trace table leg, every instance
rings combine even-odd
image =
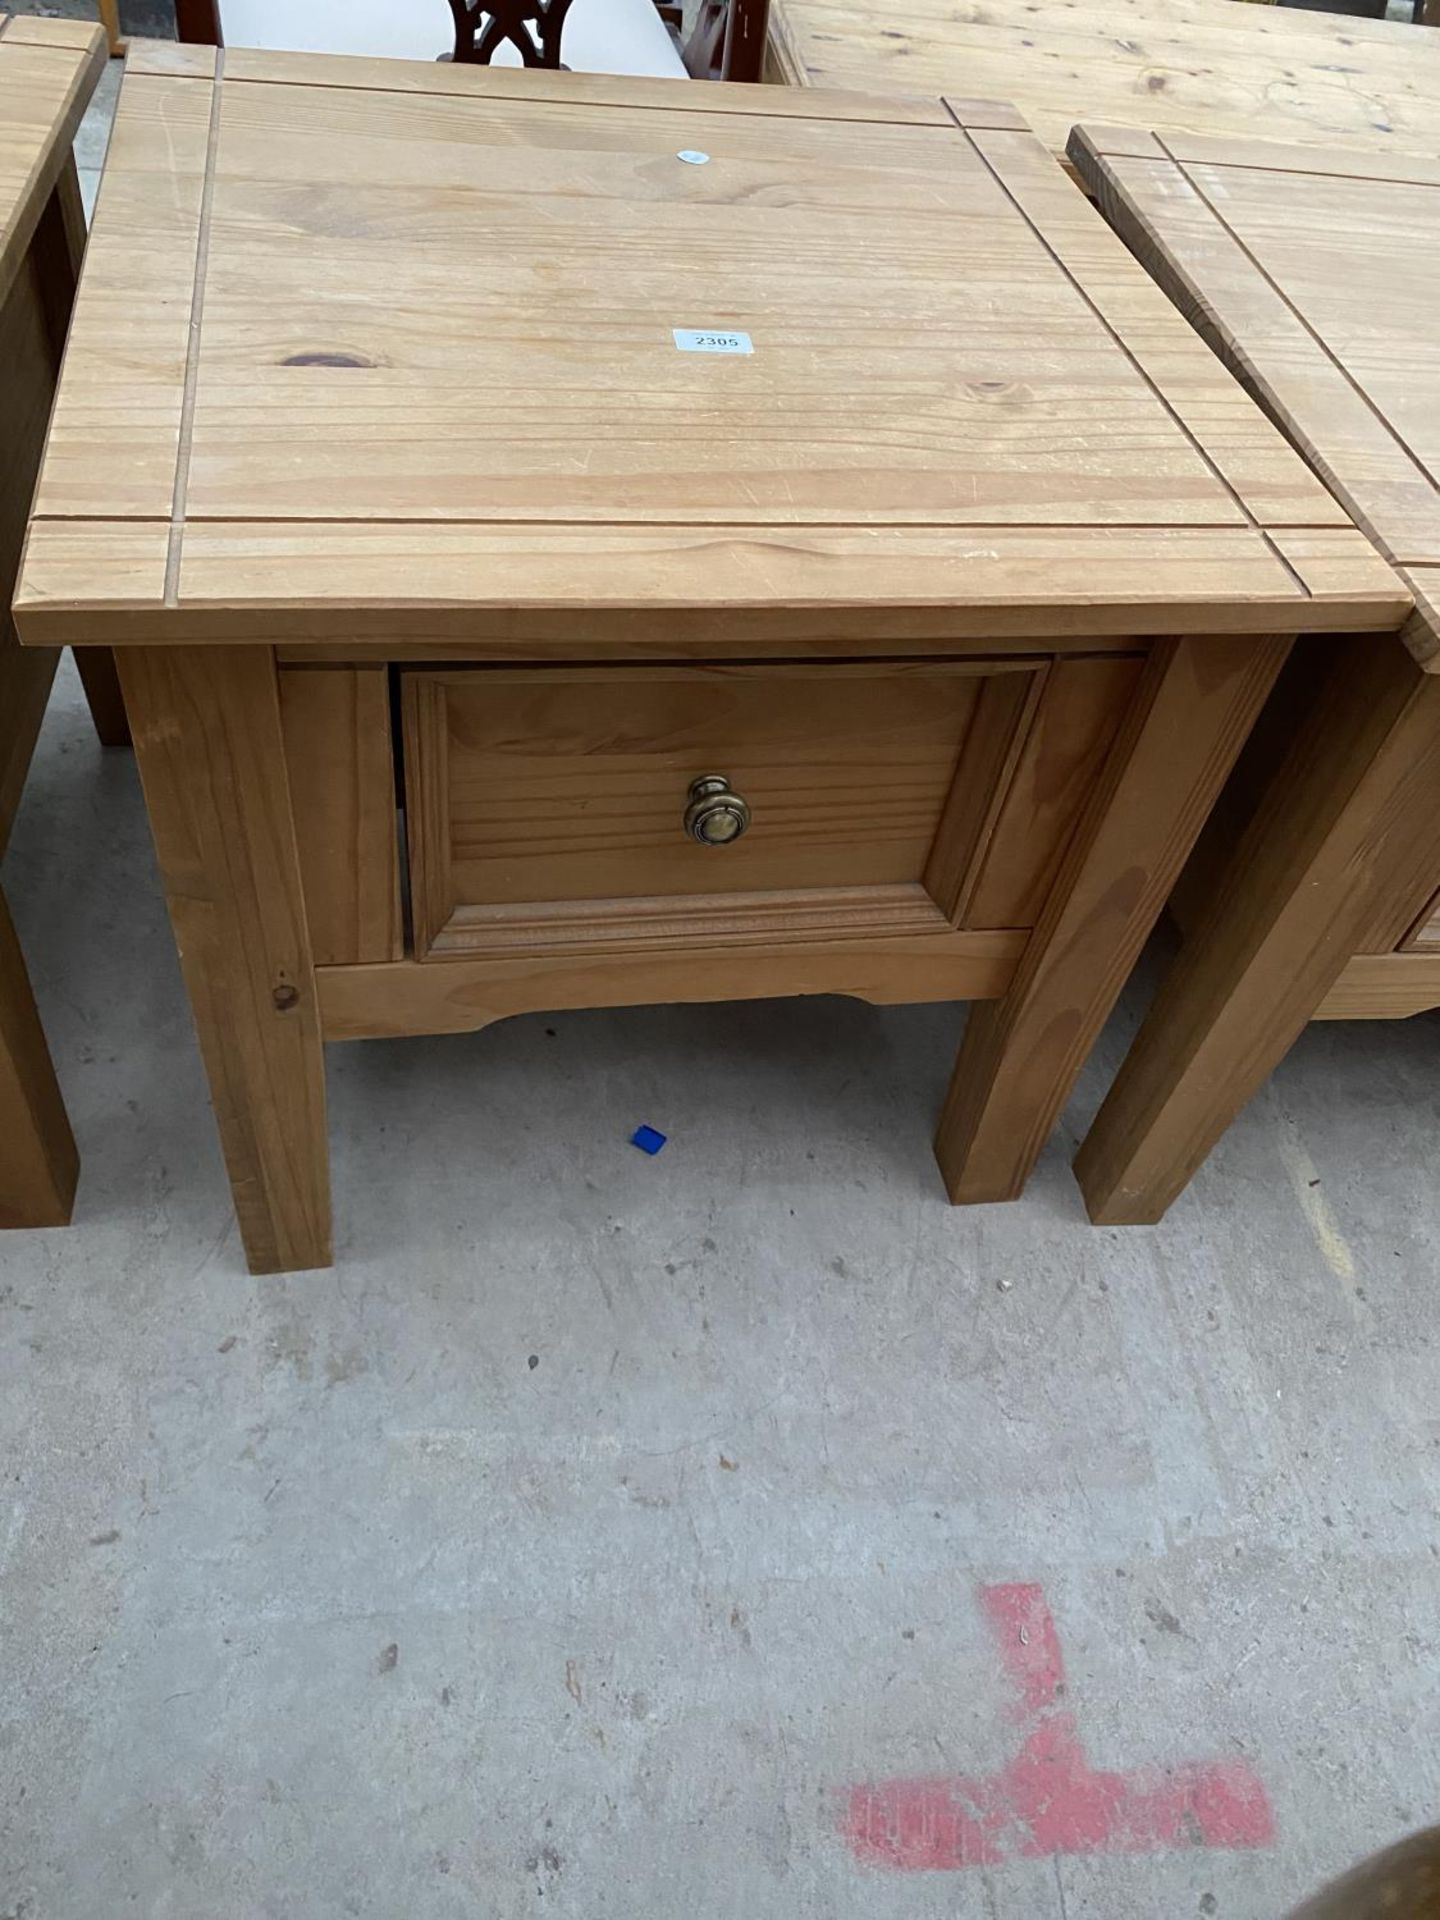
[[[123,53],[125,44],[119,17],[118,0],[98,0],[98,9],[101,21],[106,33],[111,57],[117,57]]]
[[[78,1155],[36,1008],[25,965],[4,898],[0,894],[0,1228],[64,1226],[70,1220],[78,1173]]]
[[[122,648],[117,657],[149,814],[251,1271],[270,1272],[328,1265],[331,1259],[329,1180],[322,1045],[282,734],[274,655],[264,647]]]
[[[123,747],[130,745],[130,733],[117,669],[112,651],[104,647],[75,647],[73,653],[97,736],[104,747]]]
[[[1440,868],[1440,678],[1420,672],[1399,639],[1367,635],[1345,640],[1325,692],[1300,730],[1164,982],[1075,1162],[1091,1218],[1102,1224],[1154,1223],[1162,1217],[1231,1120],[1277,1065],[1354,953],[1368,949],[1378,933],[1393,947],[1396,925],[1422,910]]]
[[[1005,997],[972,1008],[936,1139],[936,1153],[952,1200],[965,1204],[1018,1198],[1078,1074],[1290,647],[1288,638],[1201,637],[1156,641],[1123,727],[1075,833],[1066,861]]]

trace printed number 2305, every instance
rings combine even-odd
[[[672,332],[677,349],[682,351],[749,355],[754,351],[749,333],[708,329],[686,329],[674,328]]]

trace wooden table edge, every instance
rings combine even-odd
[[[730,565],[714,565],[716,541],[704,540],[704,578],[661,592],[655,585],[656,549],[674,534],[680,575],[700,528],[636,524],[631,553],[613,561],[601,586],[587,549],[559,561],[549,541],[586,532],[578,524],[489,524],[475,531],[477,543],[503,538],[511,571],[501,588],[465,595],[361,593],[304,577],[305,555],[289,554],[287,585],[266,593],[185,594],[167,601],[169,526],[155,521],[35,521],[30,527],[13,614],[25,646],[267,644],[404,644],[414,636],[507,644],[564,630],[583,648],[586,623],[624,616],[651,654],[683,620],[704,625],[707,645],[742,649],[749,629],[766,636],[766,622],[833,623],[835,639],[851,651],[871,641],[928,637],[935,645],[1004,636],[1069,641],[1197,632],[1398,631],[1414,614],[1415,596],[1354,528],[1263,530],[1251,527],[1166,528],[885,527],[887,567],[918,579],[912,591],[866,592],[853,584],[871,562],[866,554],[827,555],[822,544],[833,528],[745,528],[743,546],[763,550],[750,584]],[[1039,568],[1027,543],[1044,534],[1065,542],[1067,569],[1047,596],[1033,575],[1022,594],[999,578],[1008,564]],[[1163,590],[1117,594],[1104,584],[1121,553],[1133,566],[1186,565]],[[387,530],[388,523],[307,523],[317,542]],[[294,537],[294,527],[279,523],[226,523],[226,537]],[[852,590],[818,591],[816,576],[843,564],[851,568]],[[1243,564],[1267,582],[1263,589],[1237,592],[1232,571]],[[489,545],[455,562],[484,580]],[[1176,538],[1197,537],[1204,549],[1189,563],[1175,555]],[[437,521],[415,531],[455,540],[468,530]],[[937,535],[952,535],[958,551],[952,559],[932,552]],[[996,584],[982,592],[986,568],[996,569]],[[931,565],[929,581],[918,578],[922,559]],[[968,592],[957,570],[970,568]]]
[[[71,160],[74,138],[109,58],[104,34],[98,25],[86,28],[83,41],[49,42],[15,35],[14,29],[21,16],[0,16],[0,59],[4,58],[7,45],[44,47],[80,55],[54,129],[17,196],[9,223],[0,232],[0,302],[4,301],[49,200]],[[34,24],[61,25],[82,23],[40,22]]]
[[[1138,163],[1171,173],[1194,189],[1178,147],[1198,152],[1195,164],[1216,164],[1214,152],[1229,150],[1247,154],[1258,148],[1293,157],[1296,165],[1286,171],[1440,187],[1440,158],[1419,179],[1414,171],[1369,171],[1356,176],[1343,164],[1309,164],[1308,150],[1280,143],[1154,134],[1146,128],[1079,124],[1072,131],[1068,154],[1086,190],[1095,197],[1106,218],[1208,345],[1236,375],[1314,471],[1322,477],[1379,556],[1405,585],[1415,605],[1400,632],[1417,665],[1428,674],[1440,671],[1440,554],[1416,553],[1379,512],[1368,514],[1346,477],[1290,411],[1267,375],[1263,352],[1253,339],[1239,339],[1219,314],[1203,283],[1189,270],[1171,242],[1135,202],[1112,162]],[[1271,287],[1259,266],[1222,223],[1216,227],[1232,243],[1238,270]],[[1314,365],[1331,378],[1334,391],[1341,392],[1345,379],[1318,338],[1312,336]],[[1376,421],[1401,458],[1414,460],[1383,415],[1372,409]],[[1276,297],[1293,314],[1291,305],[1277,288]],[[1252,159],[1236,159],[1234,165],[1254,166]]]

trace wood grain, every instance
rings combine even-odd
[[[481,115],[448,98],[226,83],[189,477],[189,515],[215,520],[323,513],[327,519],[828,523],[1234,524],[1244,518],[1230,494],[952,127],[871,126],[859,151],[850,125],[743,115],[711,116],[702,136],[690,114],[490,101]],[[749,331],[756,351],[732,358],[677,352],[672,329],[707,323]],[[286,179],[310,182],[309,233],[268,212]],[[284,320],[257,339],[252,308],[257,279]],[[359,289],[399,276],[404,301],[360,301]],[[823,236],[839,220],[849,223],[843,274]],[[710,164],[685,167],[673,155],[703,139]],[[537,284],[547,288],[544,314],[516,326]],[[973,273],[952,273],[959,222]],[[960,377],[937,378],[937,360],[964,353]],[[446,180],[445,218],[431,212],[439,171]],[[1300,487],[1315,491],[1299,462],[1280,448]],[[458,388],[448,368],[461,349],[468,377]],[[357,198],[369,209],[360,233],[346,208]],[[996,278],[1009,282],[1006,309],[989,292]],[[1099,241],[1123,252],[1091,214]]]
[[[1128,153],[1185,163],[1206,162],[1312,175],[1434,185],[1440,184],[1440,155],[1387,148],[1334,147],[1329,149],[1289,143],[1281,138],[1263,138],[1166,128],[1163,139],[1139,129],[1091,125],[1076,130],[1086,141],[1098,141],[1105,153]]]
[[[86,64],[97,45],[103,50],[103,38],[94,23],[46,15],[25,15],[7,14],[0,17],[0,32],[11,50],[19,46],[47,48],[86,57]]]
[[[1434,953],[1402,952],[1381,954],[1356,954],[1346,962],[1339,976],[1321,1000],[1312,1017],[1319,1020],[1405,1018],[1440,1007],[1440,956]]]
[[[958,933],[870,939],[849,938],[835,943],[701,955],[636,952],[628,955],[456,960],[440,964],[405,961],[386,966],[322,968],[316,974],[325,1038],[331,1040],[470,1031],[514,1014],[589,1005],[611,1006],[719,1001],[741,998],[836,994],[883,1004],[989,998],[1006,990],[1026,938],[1022,933]]]
[[[1440,385],[1412,349],[1429,324],[1434,294],[1432,267],[1440,235],[1440,184],[1423,186],[1249,165],[1243,146],[1228,165],[1111,156],[1105,130],[1077,129],[1071,150],[1077,166],[1114,224],[1221,357],[1233,368],[1386,556],[1399,565],[1440,561]],[[1378,284],[1386,288],[1383,301],[1364,298]]]
[[[962,925],[982,867],[1015,784],[1017,767],[1035,728],[1038,706],[1055,666],[1047,660],[1027,674],[992,673],[981,682],[969,728],[924,869],[923,888],[951,923]],[[994,925],[1027,924],[999,919]]]
[[[1054,883],[1071,836],[1136,689],[1144,661],[1139,656],[1113,659],[1061,659],[1052,668],[1037,714],[965,907],[963,924],[973,927],[1033,927]]]
[[[154,79],[127,71],[121,90],[124,110],[117,113],[71,333],[71,342],[36,501],[36,512],[70,517],[100,508],[102,516],[168,521],[174,504],[200,220],[210,130],[211,82]]]
[[[1282,639],[1256,644],[1210,637],[1161,643],[1153,651],[1010,988],[1002,1000],[972,1011],[936,1138],[936,1151],[952,1200],[972,1202],[1018,1198],[1096,1036],[1289,649]]]
[[[1400,23],[1331,16],[1275,6],[1237,6],[1230,0],[1059,0],[1038,13],[1031,0],[909,0],[902,11],[867,0],[771,0],[772,70],[778,77],[827,89],[856,85],[943,93],[951,89],[1012,101],[1046,144],[1059,155],[1076,120],[1253,138],[1259,133],[1321,150],[1345,147],[1435,157],[1440,110],[1440,50],[1424,30]]]
[[[977,149],[1051,248],[1101,320],[1108,326],[1257,524],[1263,527],[1349,527],[1346,515],[1286,439],[1220,365],[1162,290],[1138,270],[1134,256],[1055,165],[1043,144],[1030,132],[986,132],[970,135]]]
[[[1419,670],[1402,645],[1355,639],[1277,771],[1209,903],[1164,982],[1075,1162],[1092,1219],[1109,1224],[1157,1221],[1347,968],[1368,920],[1389,900],[1406,900],[1417,913],[1435,885],[1440,838],[1440,680]]]
[[[890,884],[779,889],[527,902],[497,906],[457,906],[422,959],[524,954],[541,960],[554,953],[600,955],[637,953],[708,955],[725,950],[749,951],[833,945],[846,940],[905,939],[913,935],[937,936],[956,952],[969,951],[949,938],[956,931],[921,883]]]
[[[1254,626],[1293,630],[1257,603],[1306,595],[1261,530],[1334,526],[1337,506],[1203,350],[1097,215],[1073,193],[1011,111],[957,98],[889,111],[754,88],[687,87],[294,56],[138,51],[125,81],[21,596],[26,638],[51,643],[92,611],[142,643],[364,637],[368,611],[431,612],[431,633],[489,605],[511,619],[565,605],[716,609],[929,603],[948,618],[1038,595],[1080,630],[1105,634],[1112,590],[1129,632],[1169,597],[1186,599],[1185,622],[1218,631],[1206,603],[1245,601]],[[750,333],[752,354],[677,353],[672,329],[700,322]],[[1387,621],[1400,589],[1370,574],[1331,618]],[[132,621],[140,581],[155,584],[153,521],[175,517],[150,624]],[[700,147],[708,164],[678,165],[676,152]]]
[[[972,1021],[939,1148],[958,1197],[1017,1191],[1294,631],[1396,631],[1416,602],[1006,109],[956,97],[950,105],[296,57],[137,49],[126,81],[16,605],[26,644],[115,644],[249,1256],[261,1268],[329,1257],[320,1035],[456,1030],[539,1006],[842,991],[881,1001],[1004,995]],[[405,681],[404,797],[412,834],[414,959],[325,964],[395,937],[383,688]],[[714,769],[752,787],[753,835],[725,852],[687,848],[678,819],[689,777]],[[987,888],[1037,929],[953,927]],[[749,355],[679,352],[675,328],[748,332]],[[1058,702],[1029,761],[1042,674]],[[287,653],[283,715],[274,649]]]
[[[295,669],[281,672],[278,680],[287,767],[313,956],[316,966],[400,959],[403,948],[396,788],[387,669],[376,666],[359,669]]]
[[[1431,584],[1440,578],[1440,391],[1425,352],[1438,291],[1435,239],[1440,236],[1440,168],[1433,160],[1278,147],[1249,137],[1148,135],[1078,128],[1071,149],[1077,166],[1118,229],[1329,485],[1410,587],[1417,603],[1399,644],[1338,639],[1318,654],[1322,671],[1286,692],[1284,710],[1266,719],[1183,895],[1186,943],[1075,1163],[1094,1218],[1109,1222],[1157,1220],[1310,1017],[1402,1017],[1434,1004],[1433,958],[1421,952],[1440,876],[1436,669],[1440,664],[1440,619]],[[1337,561],[1350,590],[1353,556],[1330,547],[1334,533],[1298,529],[1275,535],[1276,547],[1312,595],[1324,596]]]
[[[23,958],[4,897],[0,893],[0,1228],[63,1226],[70,1220],[78,1175],[78,1155],[35,1004]]]
[[[481,671],[403,675],[408,795],[417,943],[422,953],[439,942],[457,909],[664,899],[674,916],[691,897],[780,895],[798,911],[811,893],[844,889],[861,905],[868,891],[920,884],[953,789],[963,779],[974,787],[982,821],[1019,716],[1016,707],[987,715],[988,729],[977,729],[981,691],[990,679],[1024,681],[1026,671],[979,661],[924,668],[609,668],[580,673]],[[682,831],[690,781],[710,771],[725,774],[753,808],[750,831],[724,849],[699,847]],[[467,945],[480,940],[484,923],[466,919]]]
[[[27,256],[35,229],[69,161],[72,140],[105,63],[105,40],[97,25],[7,16],[0,31],[0,301]]]
[[[50,343],[49,365],[42,370],[38,362],[14,380],[22,356],[14,350],[0,350],[8,386],[0,406],[15,423],[17,456],[9,469],[13,482],[24,489],[14,500],[13,519],[0,508],[0,581],[6,610],[0,621],[13,643],[17,639],[8,608],[15,580],[23,530],[66,342],[86,243],[87,223],[73,154],[66,158],[34,232],[27,264]],[[129,733],[115,664],[108,647],[82,646],[76,648],[76,663],[97,735],[104,747],[128,746]],[[12,289],[11,299],[24,299],[19,282]],[[10,704],[0,695],[0,714]],[[37,663],[30,671],[37,676],[42,672]],[[0,796],[0,819],[3,823],[3,800]]]
[[[1406,635],[1422,613],[1423,596],[1417,584],[1417,569],[1390,567],[1356,526],[1340,529],[1277,530],[1268,535],[1272,546],[1287,567],[1294,573],[1309,596],[1309,631],[1335,630],[1322,616],[1328,603],[1351,603],[1366,578],[1377,597],[1392,590],[1396,581],[1401,581],[1416,605],[1402,630]]]
[[[339,645],[347,658],[363,647],[465,646],[473,658],[523,658],[544,651],[646,655],[812,651],[864,653],[899,642],[906,651],[964,642],[1130,639],[1138,633],[1176,634],[1204,619],[1207,631],[1395,630],[1415,604],[1409,590],[1366,546],[1357,550],[1349,591],[1317,601],[1267,537],[1254,529],[812,528],[416,527],[189,524],[174,608],[164,605],[168,528],[153,522],[33,519],[14,614],[25,643],[183,644]]]
[[[324,1076],[311,953],[288,785],[274,663],[264,648],[205,651],[129,648],[121,658],[121,673],[146,800],[248,1260],[254,1273],[329,1265],[331,1254]]]

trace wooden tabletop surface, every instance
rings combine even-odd
[[[82,22],[15,16],[0,11],[0,302],[27,251],[40,214],[68,157],[74,136],[107,57],[102,29]]]
[[[1299,143],[1440,155],[1440,32],[1430,28],[1230,0],[920,0],[771,0],[771,51],[778,76],[793,84],[877,87],[986,95],[1012,100],[1054,152],[1063,153],[1072,125],[1081,120],[1281,139]]]
[[[131,53],[82,285],[19,600],[26,639],[351,638],[423,611],[426,633],[476,632],[476,613],[698,609],[737,617],[737,645],[762,609],[858,607],[933,631],[1179,631],[1201,619],[1237,630],[1399,622],[1405,595],[1290,447],[1221,368],[1009,107],[235,52],[155,46]],[[746,334],[751,352],[684,351],[676,329]]]
[[[1263,142],[1108,128],[1079,128],[1072,141],[1072,159],[1112,220],[1184,311],[1242,377],[1412,587],[1419,610],[1406,635],[1427,669],[1440,670],[1440,370],[1433,350],[1434,318],[1440,307],[1440,163],[1358,151],[1329,153]]]

